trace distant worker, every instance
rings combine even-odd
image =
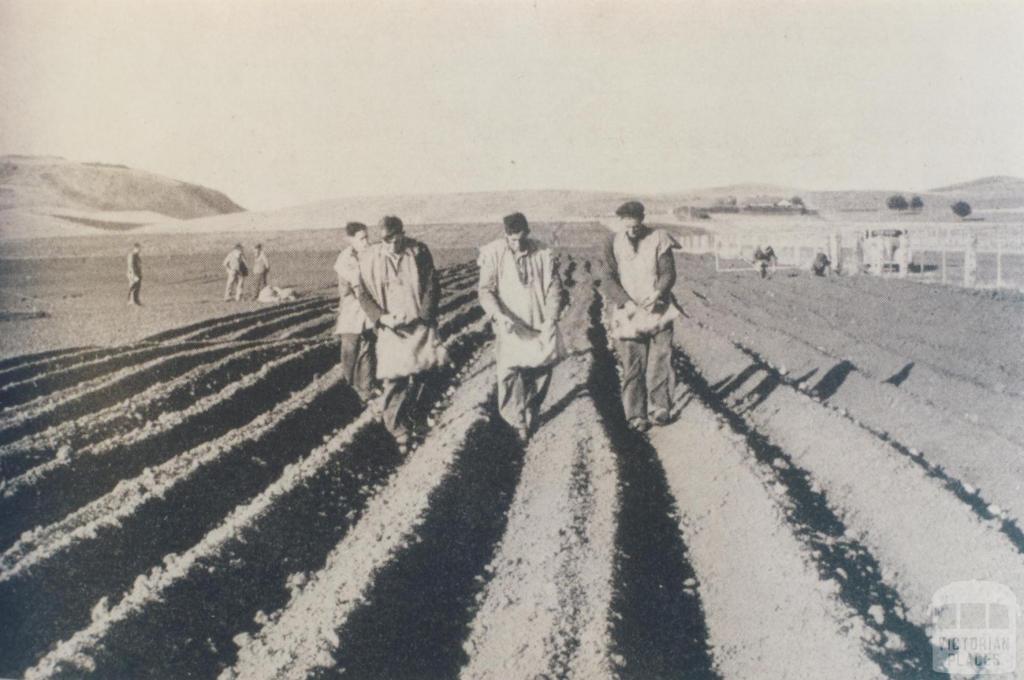
[[[447,354],[439,339],[436,327],[436,316],[440,290],[431,253],[426,245],[405,235],[403,222],[396,216],[385,216],[380,222],[381,242],[368,247],[358,256],[362,284],[359,288],[359,299],[369,320],[377,326],[377,377],[384,382],[382,411],[384,425],[394,437],[400,451],[404,453],[410,449],[413,430],[419,426],[423,417],[421,400],[429,371],[447,362]]]
[[[127,276],[129,285],[128,290],[128,305],[133,306],[141,306],[140,298],[140,294],[142,278],[142,271],[140,251],[141,247],[139,243],[134,243],[130,252],[127,258]]]
[[[375,332],[359,301],[360,276],[359,257],[369,245],[367,225],[359,222],[349,222],[344,228],[350,244],[336,258],[334,269],[338,276],[339,302],[336,334],[340,336],[341,367],[344,378],[364,403],[370,400],[375,370]]]
[[[630,428],[639,432],[647,431],[651,424],[664,425],[670,423],[674,382],[671,360],[673,321],[681,315],[671,291],[677,277],[672,249],[677,245],[664,230],[650,228],[644,224],[644,207],[640,202],[630,201],[619,207],[616,212],[625,227],[609,239],[605,249],[605,258],[608,268],[605,291],[611,305],[611,333],[622,368],[621,391],[625,417]]]
[[[261,291],[267,286],[270,265],[266,254],[261,243],[255,245],[254,255],[253,272],[255,280],[253,299],[259,299]]]
[[[232,298],[236,301],[240,301],[242,296],[243,282],[248,273],[248,268],[244,259],[242,246],[240,243],[235,245],[223,261],[223,265],[226,271],[227,276],[224,300],[229,302]]]
[[[827,255],[823,252],[819,251],[816,255],[812,263],[811,268],[812,272],[817,276],[831,276],[832,269],[831,265],[831,261]]]
[[[753,255],[753,259],[755,264],[755,268],[759,271],[761,278],[765,278],[775,273],[777,262],[777,258],[772,246],[768,245],[763,249],[758,245]]]
[[[529,223],[523,213],[514,213],[503,218],[505,236],[480,248],[478,263],[480,267],[479,301],[495,328],[499,411],[502,417],[516,432],[523,443],[527,442],[537,424],[540,408],[550,385],[553,366],[565,352],[557,323],[561,308],[563,286],[551,252],[542,242],[529,237]]]

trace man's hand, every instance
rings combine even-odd
[[[512,318],[506,318],[504,322],[506,330],[523,339],[528,339],[536,336],[539,332],[523,323],[521,320]]]
[[[383,326],[393,330],[402,325],[405,321],[404,317],[399,316],[391,313],[385,313],[380,316],[378,321]]]

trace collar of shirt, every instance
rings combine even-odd
[[[633,248],[636,250],[640,241],[642,240],[651,233],[651,229],[642,223],[639,227],[635,236],[627,229],[626,235],[627,239]]]

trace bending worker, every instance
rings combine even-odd
[[[384,425],[394,437],[401,451],[409,451],[414,426],[418,426],[421,416],[421,400],[428,371],[447,362],[446,352],[438,337],[436,326],[439,287],[431,253],[425,244],[405,236],[403,223],[398,217],[386,216],[380,222],[381,242],[368,247],[358,256],[362,284],[359,289],[360,303],[369,320],[377,329],[377,377],[384,382],[382,413]]]
[[[624,411],[629,427],[640,433],[649,429],[651,423],[661,426],[670,422],[671,403],[674,386],[671,359],[673,320],[681,315],[671,291],[676,279],[676,273],[673,253],[674,241],[664,230],[650,228],[643,223],[645,209],[640,202],[630,201],[619,207],[616,212],[625,227],[610,238],[606,245],[605,258],[608,268],[605,292],[612,306],[610,330],[622,368],[621,389]]]
[[[525,444],[536,425],[541,405],[549,387],[554,363],[565,353],[557,322],[561,309],[562,284],[550,250],[541,242],[529,237],[529,225],[524,214],[516,213],[504,217],[505,237],[481,247],[478,262],[480,268],[479,303],[495,324],[498,386],[498,405],[502,418],[511,425]]]

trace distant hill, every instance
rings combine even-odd
[[[128,230],[149,222],[171,219],[182,220],[239,212],[243,209],[219,191],[119,165],[75,162],[56,157],[20,156],[0,156],[0,232],[4,237],[43,235],[78,235],[93,231]]]
[[[933,189],[934,193],[946,195],[958,199],[966,200],[976,209],[993,209],[1024,208],[1024,179],[1010,176],[992,176],[971,181]]]

